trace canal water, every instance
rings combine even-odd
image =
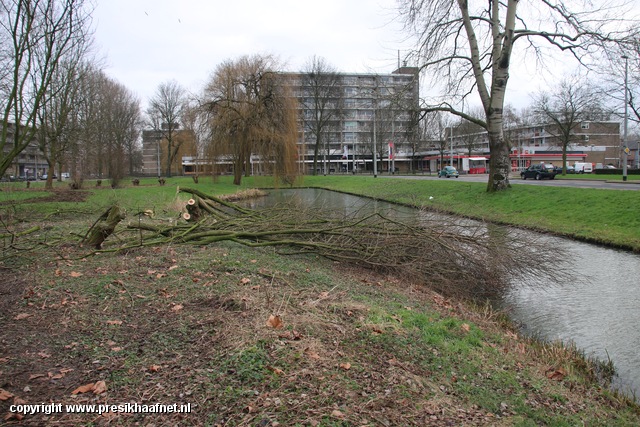
[[[549,341],[559,340],[566,343],[572,342],[587,355],[605,361],[612,360],[618,375],[615,381],[615,387],[631,395],[640,395],[640,255],[561,238],[531,233],[532,239],[544,239],[550,247],[560,248],[566,258],[564,262],[570,269],[569,274],[563,274],[543,288],[529,284],[524,279],[513,283],[498,303],[509,315],[513,321],[521,325],[524,332]],[[367,214],[374,211],[408,220],[420,218],[421,213],[417,210],[360,197],[318,189],[272,191],[268,197],[247,202],[253,207],[259,208],[277,204],[294,202],[305,208],[327,210],[339,215]]]

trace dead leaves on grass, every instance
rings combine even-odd
[[[555,381],[561,381],[566,377],[567,373],[563,368],[557,368],[557,369],[553,367],[549,369],[545,372],[545,373],[547,377],[548,378]]]
[[[25,313],[20,313],[14,317],[14,320],[22,320],[30,317],[34,315],[33,314]]]
[[[14,396],[13,394],[1,388],[0,389],[0,401],[5,401],[9,399]]]
[[[270,315],[269,318],[266,323],[266,326],[276,329],[282,329],[284,325],[280,316],[278,315]]]
[[[107,388],[105,381],[100,380],[94,383],[90,383],[79,387],[72,391],[72,395],[88,393],[99,394],[106,392]]]

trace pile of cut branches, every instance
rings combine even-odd
[[[421,282],[443,293],[477,297],[487,297],[504,288],[509,280],[519,277],[539,277],[542,281],[554,267],[558,257],[542,245],[537,245],[528,238],[526,242],[514,232],[481,224],[424,216],[418,221],[407,222],[376,213],[363,215],[337,216],[331,212],[315,211],[298,206],[282,205],[259,210],[246,208],[238,204],[188,188],[181,188],[180,192],[192,194],[181,220],[168,222],[139,214],[138,220],[127,225],[128,237],[120,237],[120,245],[104,251],[118,251],[139,246],[174,244],[208,245],[223,241],[229,241],[252,247],[277,247],[282,254],[315,254],[328,258],[394,274],[412,282]],[[536,263],[530,262],[535,254]]]

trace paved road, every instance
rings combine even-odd
[[[523,180],[518,176],[511,176],[510,183],[514,185],[536,185],[562,187],[581,188],[611,189],[624,190],[640,190],[640,180],[633,180],[625,182],[620,182],[595,180],[567,179],[557,178],[553,180],[542,180],[538,181],[531,179]],[[449,178],[450,181],[457,181],[478,182],[487,183],[488,178],[487,175],[461,175],[459,179]],[[417,175],[413,176],[380,174],[379,177],[384,178],[392,177],[396,178],[417,179],[436,180],[440,179],[443,180],[447,178],[438,178],[434,175]]]

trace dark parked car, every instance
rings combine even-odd
[[[522,179],[525,180],[528,178],[533,178],[537,180],[545,179],[546,178],[551,179],[555,178],[556,173],[552,167],[548,167],[544,164],[535,164],[530,166],[520,174]]]
[[[455,167],[449,166],[445,166],[444,168],[439,171],[438,176],[439,178],[444,176],[444,177],[448,178],[452,177],[459,178],[459,174]]]
[[[569,174],[574,174],[575,172],[575,170],[573,166],[569,166],[569,164],[566,169],[566,173]],[[562,174],[563,170],[562,171],[562,167],[558,166],[554,166],[554,172],[557,174]]]

